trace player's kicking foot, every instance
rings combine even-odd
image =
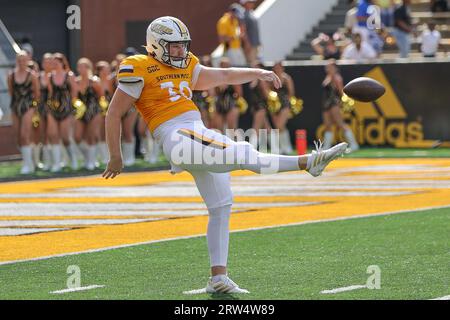
[[[206,291],[208,293],[248,293],[250,292],[246,290],[241,288],[228,277],[229,276],[224,275],[220,275],[214,282],[211,277],[207,284]]]
[[[321,175],[323,171],[330,162],[343,155],[347,148],[348,144],[344,142],[326,150],[322,150],[322,142],[318,145],[316,142],[316,150],[312,152],[309,158],[307,163],[307,167],[306,171],[310,173],[312,176],[316,177]]]

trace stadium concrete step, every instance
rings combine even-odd
[[[314,34],[318,34],[321,32],[325,33],[326,34],[331,34],[335,33],[338,29],[342,27],[342,24],[338,23],[329,24],[328,22],[325,24],[320,24],[312,29],[312,33]]]
[[[350,7],[348,0],[339,0],[337,4],[332,8],[331,12],[327,13],[299,44],[286,59],[291,60],[309,60],[315,53],[310,45],[311,41],[321,33],[332,34],[343,27],[345,21],[345,17]]]
[[[438,12],[434,13],[430,12],[414,12],[410,14],[414,24],[418,24],[427,23],[433,21],[438,24],[441,24],[450,25],[450,12]]]
[[[344,28],[345,16],[350,7],[347,0],[340,0],[336,6],[325,16],[318,23],[306,36],[286,59],[291,60],[307,60],[317,58],[316,54],[311,46],[311,41],[321,33],[332,34],[339,30]],[[437,30],[441,32],[442,38],[441,50],[450,52],[450,12],[441,13],[443,12],[432,13],[430,10],[430,4],[429,0],[413,0],[411,6],[412,12],[411,14],[414,22],[417,26],[417,32],[419,36],[427,28],[426,24],[430,22],[435,22]],[[420,49],[420,45],[415,38],[412,44],[412,57],[421,56]],[[398,49],[396,45],[384,47],[384,52],[389,56],[398,55]]]

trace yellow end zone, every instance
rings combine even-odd
[[[190,175],[185,173],[174,176],[167,172],[124,174],[113,180],[104,180],[99,177],[71,178],[0,184],[0,230],[22,230],[24,235],[0,235],[0,262],[31,259],[138,243],[205,234],[207,219],[201,198],[188,193],[169,197],[164,195],[138,197],[132,194],[144,188],[164,192],[165,188],[177,188],[177,183],[182,183],[182,188],[193,191],[195,186]],[[299,175],[298,184],[291,174],[259,176],[246,172],[234,172],[232,182],[237,212],[232,213],[231,230],[242,230],[323,220],[415,210],[423,208],[450,206],[450,159],[341,159],[330,166],[324,176],[310,180],[306,174]],[[118,188],[120,196],[114,197],[101,196],[102,188]],[[56,227],[56,231],[26,234],[28,228],[45,228]],[[248,186],[253,184],[254,190],[267,190],[270,195],[248,195]],[[288,194],[276,193],[277,188],[289,190],[293,186],[299,188]],[[156,218],[161,220],[140,222],[140,220]],[[141,219],[136,222],[121,222],[128,219]],[[94,188],[92,192],[83,192],[84,188]],[[64,221],[72,221],[72,225],[64,226]],[[119,224],[109,224],[115,219],[119,219]],[[252,182],[247,182],[249,176]]]

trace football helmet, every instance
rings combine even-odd
[[[189,50],[191,39],[189,31],[185,24],[175,17],[165,16],[156,19],[152,22],[150,24],[147,30],[146,41],[147,42],[146,47],[147,52],[157,60],[167,65],[177,68],[184,69],[188,67],[190,62]],[[171,55],[171,53],[177,52],[177,55]]]

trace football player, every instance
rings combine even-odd
[[[236,142],[221,134],[204,126],[201,120],[201,114],[191,99],[193,90],[206,90],[222,85],[240,85],[257,79],[274,83],[275,88],[281,87],[281,81],[273,72],[261,69],[241,68],[213,68],[200,65],[198,58],[189,51],[191,39],[188,29],[179,19],[172,17],[162,17],[152,21],[147,30],[147,55],[139,55],[131,56],[122,61],[118,73],[119,84],[109,107],[106,119],[106,135],[110,156],[110,160],[103,174],[106,179],[116,177],[122,170],[123,165],[120,148],[120,118],[134,104],[146,122],[155,139],[162,145],[164,153],[171,163],[173,174],[185,170],[192,174],[198,189],[208,209],[209,215],[207,238],[211,269],[211,276],[205,290],[210,293],[248,293],[246,289],[242,289],[227,276],[227,264],[229,240],[229,221],[233,199],[230,183],[230,172],[234,170],[248,170],[258,173],[267,173],[305,170],[314,176],[319,176],[330,162],[343,154],[348,144],[343,143],[325,151],[319,146],[312,154],[301,156],[285,156],[259,153],[248,142]]]

